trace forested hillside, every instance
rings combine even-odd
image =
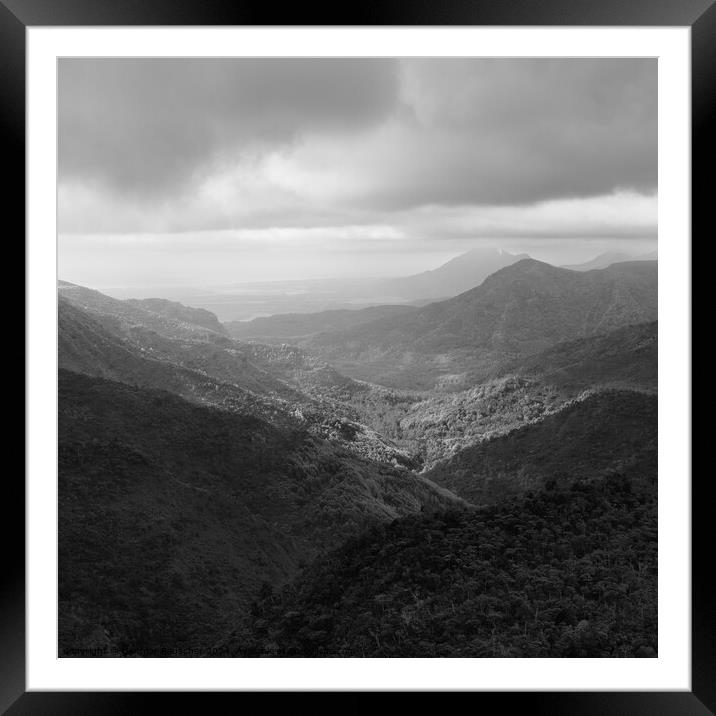
[[[289,657],[649,657],[657,656],[657,520],[656,489],[653,473],[635,468],[591,482],[554,486],[490,508],[408,517],[371,530],[311,565],[295,582],[276,594],[267,589],[252,609],[252,618],[226,642],[232,653],[242,656]]]
[[[506,434],[464,448],[451,457],[441,461],[424,474],[430,479],[452,490],[473,504],[493,503],[511,498],[531,489],[536,489],[548,482],[567,483],[592,480],[609,471],[624,470],[638,464],[641,471],[650,471],[656,475],[658,405],[656,396],[627,391],[608,391],[590,395],[534,423],[525,425]]]
[[[256,415],[277,425],[302,426],[316,435],[338,443],[360,456],[388,463],[412,467],[417,463],[414,458],[387,438],[349,415],[335,399],[347,390],[351,392],[361,388],[322,362],[293,347],[240,343],[226,337],[209,334],[202,338],[172,338],[141,325],[115,324],[111,316],[94,311],[86,311],[60,297],[58,316],[59,367],[97,377],[103,377],[140,387],[168,390],[190,401],[248,415]]]
[[[247,407],[256,404],[260,395],[270,395],[288,398],[297,398],[297,392],[249,360],[247,353],[235,350],[231,352],[211,341],[186,341],[168,338],[137,325],[128,336],[120,327],[113,333],[106,329],[107,318],[100,314],[86,312],[61,297],[58,303],[58,351],[59,367],[94,376],[122,381],[132,385],[168,390],[197,401]]]
[[[412,453],[427,467],[467,446],[543,419],[573,402],[595,392],[610,389],[623,389],[656,393],[658,373],[657,366],[658,335],[657,322],[626,327],[593,337],[557,344],[547,350],[507,364],[497,372],[498,376],[466,390],[403,391],[362,384],[343,394],[342,399],[354,412],[356,419],[372,425]]]
[[[500,375],[518,374],[552,385],[564,392],[574,393],[587,388],[628,388],[655,391],[658,386],[658,322],[652,322],[626,326],[607,333],[568,342],[559,343],[543,351],[502,367],[499,371]]]
[[[376,388],[354,393],[346,400],[346,405],[354,411],[357,419],[372,425],[417,457],[425,468],[475,442],[510,431],[524,424],[536,421],[564,406],[570,400],[552,386],[519,376],[508,376],[488,381],[466,391],[419,393]]]
[[[92,646],[131,656],[143,647],[192,647],[206,649],[227,631],[263,582],[277,585],[295,575],[301,563],[371,525],[422,510],[461,504],[456,497],[414,474],[364,460],[301,429],[274,426],[259,418],[193,405],[165,391],[149,391],[61,370],[59,379],[60,651]]]

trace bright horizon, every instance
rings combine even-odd
[[[597,241],[590,245],[561,242],[551,246],[525,244],[507,247],[497,246],[469,246],[461,250],[444,253],[406,253],[398,255],[403,269],[400,273],[391,272],[391,269],[401,270],[393,261],[375,267],[368,262],[356,269],[355,257],[344,263],[347,272],[342,273],[338,264],[325,262],[311,271],[312,264],[307,261],[305,274],[284,276],[277,276],[269,264],[265,275],[258,274],[243,280],[235,280],[227,275],[225,280],[217,280],[206,282],[190,278],[161,282],[152,282],[150,278],[143,280],[139,275],[134,282],[120,283],[96,279],[98,271],[77,271],[78,276],[60,272],[57,279],[110,293],[117,290],[122,297],[166,297],[160,291],[166,290],[170,296],[177,289],[218,290],[234,286],[266,285],[272,283],[279,284],[337,280],[359,281],[364,279],[404,277],[435,269],[473,249],[492,248],[514,254],[528,254],[531,258],[558,266],[583,263],[607,253],[627,254],[635,257],[657,251],[657,241],[633,239],[617,241]],[[370,273],[371,268],[379,269]]]

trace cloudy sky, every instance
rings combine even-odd
[[[61,278],[97,287],[143,285],[207,285],[254,280],[367,275],[402,275],[429,268],[473,246],[499,246],[556,262],[586,259],[605,249],[635,251],[652,249],[657,235],[657,60],[615,59],[62,59],[59,63],[59,257]]]

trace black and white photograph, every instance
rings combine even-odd
[[[658,73],[656,57],[63,57],[57,60],[58,657],[397,658],[658,658]]]

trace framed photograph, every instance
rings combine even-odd
[[[710,0],[658,3],[448,3],[429,9],[381,8],[324,16],[304,7],[274,24],[265,8],[160,2],[129,10],[119,4],[1,0],[0,21],[7,175],[13,176],[7,205],[26,241],[26,475],[12,483],[8,504],[25,517],[25,550],[13,529],[17,565],[4,573],[2,705],[10,714],[134,709],[129,691],[471,691],[481,699],[509,699],[546,713],[712,713],[716,709],[714,623],[704,554],[713,539],[707,488],[691,474],[691,229],[705,212],[708,119],[712,116],[716,13]]]

